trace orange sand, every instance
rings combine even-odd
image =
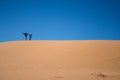
[[[0,43],[0,80],[120,80],[120,41],[96,41],[91,41],[87,40],[89,41],[26,41],[8,42]],[[101,73],[103,75],[98,75]]]

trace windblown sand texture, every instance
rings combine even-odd
[[[87,40],[89,41],[22,41],[10,42],[6,42],[0,43],[0,80],[120,80],[120,41],[101,41],[97,40],[91,41]]]

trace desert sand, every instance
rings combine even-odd
[[[0,45],[0,80],[120,80],[120,41],[104,40],[89,40],[83,41],[85,40],[81,41],[25,41],[5,42],[1,42]]]

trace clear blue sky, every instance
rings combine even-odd
[[[0,0],[0,42],[5,41],[23,40],[24,39],[22,33],[23,32],[28,32],[33,34],[33,39],[36,40],[120,40],[120,0]]]

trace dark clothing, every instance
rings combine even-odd
[[[33,39],[32,38],[32,34],[29,34],[29,40]]]

